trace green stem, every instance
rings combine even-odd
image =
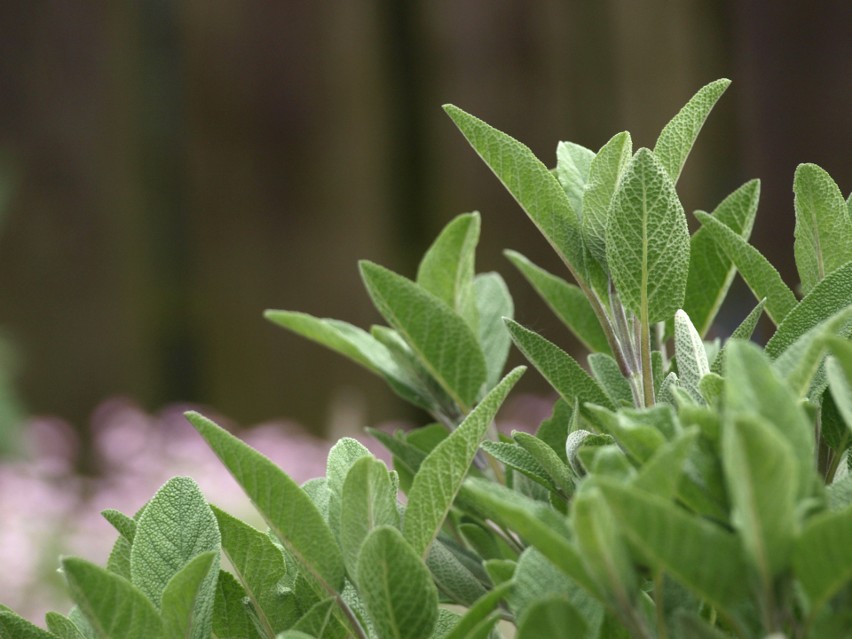
[[[643,304],[641,322],[640,326],[641,356],[642,372],[644,396],[644,406],[649,407],[653,406],[655,402],[651,361],[650,336],[650,327],[648,317],[647,306]]]

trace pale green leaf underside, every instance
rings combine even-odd
[[[595,155],[593,151],[581,145],[571,142],[560,142],[557,146],[556,156],[557,160],[555,172],[558,180],[564,189],[573,209],[578,216],[582,219],[583,193],[589,177],[590,165]]]
[[[497,272],[478,274],[473,281],[479,319],[479,340],[485,358],[487,373],[487,388],[491,390],[499,381],[503,372],[511,345],[511,340],[503,321],[504,317],[514,317],[514,307],[511,295],[503,279]]]
[[[677,310],[674,321],[675,329],[674,338],[680,385],[692,394],[697,400],[700,396],[699,385],[702,378],[710,372],[706,351],[702,340],[698,332],[692,323],[689,316],[682,310]]]
[[[718,220],[705,213],[697,211],[695,216],[713,239],[733,262],[738,271],[757,299],[766,298],[766,312],[777,326],[797,304],[796,297],[783,281],[778,272],[760,252],[734,231]]]
[[[190,412],[185,415],[231,473],[249,497],[275,534],[306,571],[329,592],[339,592],[343,585],[344,577],[344,564],[336,541],[318,509],[305,492],[287,475],[270,460],[198,413]]]
[[[489,393],[451,434],[434,448],[421,464],[408,495],[408,500],[403,529],[405,538],[420,556],[425,557],[432,542],[437,535],[454,500],[486,431],[509,392],[526,369],[519,367],[514,369]]]
[[[806,294],[827,275],[852,259],[852,221],[840,189],[828,173],[815,164],[800,164],[795,171],[794,184],[796,220],[794,250],[795,260],[802,284],[802,290]]]
[[[587,297],[580,288],[544,270],[519,253],[506,250],[505,255],[533,287],[556,315],[584,345],[590,352],[612,353],[600,323]]]
[[[653,323],[669,319],[683,303],[689,264],[689,234],[684,213],[673,184],[665,169],[648,149],[640,149],[629,164],[614,196],[607,228],[606,255],[613,281],[624,305],[644,321]]]
[[[469,409],[476,401],[486,381],[487,374],[485,359],[476,337],[464,319],[438,298],[408,279],[371,262],[361,261],[360,267],[363,280],[376,307],[393,328],[397,330],[438,384],[464,409]]]
[[[729,79],[719,79],[701,88],[662,130],[654,148],[655,153],[673,181],[676,183],[688,156],[699,133],[710,112],[720,97],[731,83]]]
[[[357,580],[360,594],[379,637],[383,639],[423,639],[429,637],[438,617],[438,598],[436,589],[429,572],[418,553],[395,527],[383,526],[372,531],[363,543],[357,565]]]

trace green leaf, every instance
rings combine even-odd
[[[608,504],[619,523],[619,528],[644,559],[657,569],[664,570],[677,580],[719,608],[725,610],[736,606],[742,602],[747,592],[747,579],[740,545],[736,536],[702,518],[691,515],[671,502],[637,489],[599,478],[598,485],[603,491]]]
[[[505,465],[525,475],[537,483],[550,490],[556,490],[556,486],[549,476],[547,472],[530,453],[516,443],[484,441],[481,446],[487,453]]]
[[[770,589],[775,577],[788,566],[793,539],[797,532],[798,524],[795,513],[798,484],[797,460],[788,440],[760,416],[736,415],[727,418],[723,428],[721,453],[728,491],[733,506],[732,521],[735,528],[739,530],[745,551],[756,569],[764,589]]]
[[[550,595],[538,601],[528,608],[518,621],[517,639],[538,639],[546,637],[560,637],[560,639],[584,639],[587,635],[587,626],[584,619],[565,595]]]
[[[484,356],[476,337],[464,320],[442,301],[413,282],[378,265],[367,261],[361,261],[360,266],[362,277],[370,295],[378,310],[405,340],[432,376],[462,409],[466,410],[475,403],[486,381],[487,374]]]
[[[662,498],[672,499],[677,495],[679,487],[687,461],[696,444],[698,437],[698,428],[693,428],[678,435],[675,439],[660,446],[642,466],[633,481],[634,486]]]
[[[664,167],[648,149],[640,149],[629,164],[613,197],[606,238],[606,255],[612,278],[621,299],[625,306],[635,313],[646,327],[653,323],[669,319],[683,303],[689,264],[689,234],[683,209],[671,180]]]
[[[701,401],[701,395],[699,389],[699,384],[702,378],[710,372],[706,351],[701,337],[688,316],[683,310],[678,310],[675,315],[675,351],[681,387],[687,390],[696,400]]]
[[[826,371],[828,379],[829,387],[839,412],[850,431],[852,431],[852,344],[846,341],[836,339],[829,342],[829,346],[834,356],[827,359],[826,364]]]
[[[339,539],[345,562],[350,575],[354,575],[361,546],[366,538],[373,529],[386,525],[398,528],[400,524],[395,490],[389,472],[383,463],[370,456],[358,459],[350,468],[341,491],[341,504],[342,504]]]
[[[379,637],[383,639],[424,639],[429,637],[436,622],[438,614],[438,596],[430,574],[420,556],[420,552],[409,544],[397,529],[389,526],[383,526],[373,530],[363,543],[357,566],[357,581],[366,609]]]
[[[62,561],[62,568],[67,580],[70,594],[85,615],[99,639],[149,639],[161,637],[162,625],[157,611],[152,602],[138,589],[125,579],[95,565],[78,558],[67,558]]]
[[[421,557],[425,557],[429,547],[440,529],[488,427],[511,389],[526,369],[519,367],[512,370],[477,406],[454,431],[433,450],[421,464],[408,495],[408,502],[403,529],[405,538]]]
[[[557,179],[540,160],[536,158],[530,149],[516,140],[452,105],[446,105],[444,109],[471,145],[509,191],[557,252],[576,275],[584,263],[585,256],[578,215],[574,210],[567,195]]]
[[[783,281],[778,272],[760,252],[734,231],[718,220],[703,212],[696,211],[695,216],[710,236],[732,261],[743,278],[758,300],[766,298],[766,312],[777,326],[785,317],[797,304],[796,297]]]
[[[188,477],[175,477],[167,482],[150,501],[139,518],[130,555],[131,581],[158,606],[167,582],[197,555],[211,551],[218,555],[220,548],[220,536],[215,517],[196,483]]]
[[[569,431],[575,429],[579,420],[579,404],[575,403],[573,408],[561,398],[554,403],[551,415],[541,423],[536,433],[536,437],[552,448],[563,462],[567,463],[565,444]]]
[[[450,539],[445,543],[438,539],[430,547],[426,563],[436,586],[445,599],[452,603],[467,606],[471,605],[487,592],[480,580],[451,548]],[[480,568],[477,564],[475,568]]]
[[[259,639],[260,635],[247,611],[244,601],[247,596],[245,591],[233,575],[224,571],[220,571],[217,583],[213,617],[213,632],[218,639]]]
[[[573,494],[574,486],[570,471],[567,465],[547,443],[536,437],[523,432],[513,432],[512,436],[518,444],[532,456],[547,474],[560,491],[566,496]]]
[[[501,600],[505,598],[514,585],[510,582],[506,582],[497,586],[478,599],[465,613],[452,629],[446,634],[441,639],[468,639],[478,626],[494,612]]]
[[[14,613],[8,610],[0,610],[0,639],[56,639],[55,635],[36,626]]]
[[[849,214],[843,197],[837,185],[827,172],[815,164],[800,164],[795,171],[794,184],[796,221],[794,251],[797,268],[802,281],[802,292],[807,295],[816,284],[845,263],[852,261],[852,218]]]
[[[335,614],[336,610],[336,599],[328,598],[314,604],[299,620],[292,629],[293,632],[299,632],[318,639],[347,639],[349,635],[346,628]]]
[[[618,183],[632,156],[632,142],[630,134],[625,131],[615,135],[603,146],[591,162],[588,178],[582,201],[582,215],[581,220],[586,246],[591,254],[601,265],[606,265],[606,230],[612,199]]]
[[[49,631],[61,639],[85,639],[85,635],[80,630],[70,619],[56,612],[48,612],[45,617],[47,626]],[[26,639],[27,635],[23,634],[20,639]],[[0,637],[4,636],[0,633]]]
[[[165,639],[208,639],[212,631],[212,620],[219,561],[218,553],[210,551],[197,555],[169,580],[162,594],[161,612]]]
[[[496,273],[486,273],[475,276],[474,287],[479,319],[479,341],[485,358],[487,373],[487,387],[490,391],[501,379],[511,345],[511,340],[502,318],[514,316],[514,307],[512,298],[502,277]]]
[[[134,519],[117,510],[111,509],[101,510],[101,515],[117,530],[122,537],[132,544],[135,535],[137,523]]]
[[[280,605],[278,585],[286,573],[285,558],[281,551],[266,534],[258,530],[221,510],[214,507],[213,511],[217,519],[222,538],[222,548],[238,579],[244,590],[244,596],[248,598],[261,625],[269,635],[286,629],[286,617],[280,616],[285,612]]]
[[[342,492],[344,483],[349,471],[354,463],[364,457],[372,457],[372,453],[362,444],[353,438],[345,437],[337,441],[332,447],[327,455],[326,476],[329,498],[329,524],[334,534],[339,536],[340,530],[340,520],[342,504]]]
[[[557,567],[593,594],[598,595],[598,588],[584,566],[578,551],[569,539],[564,519],[553,509],[498,484],[484,480],[471,478],[466,481],[464,487],[465,494],[490,518],[514,531],[534,546]]]
[[[730,79],[719,79],[701,88],[662,130],[654,147],[654,151],[673,182],[676,183],[694,143],[710,112],[718,100],[730,84]]]
[[[206,441],[241,486],[288,552],[294,556],[302,567],[330,593],[338,593],[343,586],[344,578],[344,564],[338,545],[320,512],[304,491],[287,475],[271,461],[208,419],[195,412],[188,412],[186,417]]]
[[[712,325],[718,311],[726,296],[736,271],[730,258],[711,236],[709,231],[702,227],[693,234],[690,240],[690,263],[683,308],[692,320],[700,335],[704,337]],[[724,199],[712,213],[712,217],[728,227],[746,241],[751,233],[757,210],[760,193],[760,180],[751,180]]]
[[[573,404],[576,399],[582,403],[591,403],[611,408],[615,408],[604,391],[592,377],[569,355],[540,335],[525,328],[513,321],[507,320],[506,324],[514,343],[566,402]]]
[[[555,173],[558,180],[567,195],[573,209],[578,217],[582,218],[582,210],[584,189],[589,178],[590,166],[595,154],[592,150],[572,142],[559,142],[556,153],[557,159]]]
[[[714,359],[710,368],[711,372],[721,375],[724,370],[724,364],[727,347],[731,340],[749,340],[751,337],[763,312],[767,298],[763,298],[757,305],[746,317],[736,329],[732,333],[729,338]]]
[[[852,537],[852,508],[846,508],[840,511],[822,514],[810,520],[796,541],[792,559],[794,571],[811,601],[813,615],[834,595],[852,580],[852,546],[849,542]]]
[[[532,286],[556,315],[584,345],[591,352],[612,353],[598,319],[587,297],[580,288],[538,267],[521,254],[513,251],[504,251],[506,256]]]
[[[473,287],[475,250],[479,239],[480,229],[480,217],[477,211],[460,215],[453,219],[442,231],[427,251],[419,264],[416,282],[429,292],[443,301],[466,321],[472,330],[478,331],[478,316]]]
[[[766,345],[766,352],[771,358],[775,359],[800,337],[823,321],[852,304],[852,262],[850,262],[830,274],[822,280],[790,311]]]
[[[587,359],[590,368],[595,378],[605,391],[614,405],[618,406],[624,404],[633,406],[633,397],[629,382],[623,375],[617,362],[610,356],[604,353],[591,353]]]

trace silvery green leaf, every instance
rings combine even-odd
[[[342,504],[342,492],[344,483],[348,473],[354,463],[364,457],[372,457],[372,453],[363,445],[355,439],[348,437],[343,437],[332,446],[327,456],[326,471],[326,478],[328,490],[328,519],[332,532],[339,536],[340,532],[340,520]]]
[[[85,635],[79,629],[70,619],[56,612],[47,612],[45,618],[48,630],[60,639],[86,639]],[[20,639],[26,639],[28,635],[22,634]],[[3,608],[0,608],[1,613]]]
[[[674,498],[677,494],[687,461],[698,439],[698,431],[696,427],[680,434],[673,440],[662,444],[641,467],[633,481],[634,486],[663,498]]]
[[[673,390],[679,386],[679,382],[677,374],[672,371],[664,378],[656,393],[656,400],[658,404],[663,404],[674,405],[675,401],[674,397]]]
[[[117,510],[113,509],[101,510],[101,515],[117,530],[122,537],[132,544],[136,529],[136,521],[132,518]]]
[[[560,491],[567,496],[571,495],[574,489],[574,483],[568,466],[548,444],[539,438],[523,432],[513,432],[512,438],[533,457]]]
[[[828,173],[815,164],[800,164],[795,171],[794,184],[796,221],[794,251],[797,268],[802,282],[803,293],[807,295],[819,281],[845,263],[852,261],[852,221],[840,189]]]
[[[260,639],[260,635],[248,613],[244,602],[247,598],[246,592],[232,574],[224,571],[220,571],[217,584],[213,618],[213,632],[218,639]]]
[[[538,639],[544,637],[560,637],[564,639],[583,639],[587,636],[587,624],[584,618],[577,610],[569,598],[564,595],[549,595],[531,605],[518,620],[517,639]]]
[[[596,380],[605,391],[612,402],[614,406],[627,405],[633,405],[633,397],[629,381],[623,375],[617,362],[610,356],[604,353],[591,353],[587,359],[589,366]]]
[[[591,162],[588,179],[582,201],[582,216],[581,220],[586,246],[593,257],[602,265],[606,265],[606,230],[612,199],[618,183],[632,156],[632,142],[630,134],[625,131],[615,135],[603,146]]]
[[[297,483],[267,458],[198,413],[188,412],[186,416],[238,482],[289,553],[295,557],[304,572],[308,574],[327,591],[337,593],[343,588],[345,568],[339,548],[328,525],[315,505]]]
[[[761,253],[733,230],[706,213],[696,211],[695,216],[710,236],[732,261],[743,278],[758,300],[766,298],[766,312],[777,326],[785,317],[797,304],[796,297],[783,281],[778,272]]]
[[[220,535],[215,517],[196,483],[188,477],[177,477],[168,481],[157,493],[147,505],[138,520],[130,555],[131,581],[158,606],[165,588],[170,579],[197,555],[208,552],[216,553],[216,566],[218,570],[218,555],[220,548]],[[207,585],[212,597],[217,570],[213,570],[213,577]]]
[[[529,148],[516,140],[452,105],[446,105],[444,109],[471,145],[509,191],[557,252],[574,271],[575,275],[579,273],[585,258],[579,219],[559,181],[541,161],[536,158]]]
[[[0,610],[0,638],[5,639],[56,639],[56,636],[52,633],[42,629],[9,610]]]
[[[526,369],[519,367],[512,370],[471,412],[458,427],[423,460],[408,494],[408,502],[403,528],[405,538],[420,556],[425,557],[429,547],[438,533],[489,426],[509,392]]]
[[[426,564],[432,576],[434,583],[443,597],[453,603],[466,606],[470,606],[484,595],[486,591],[480,580],[458,557],[452,550],[439,539],[431,545],[426,560]]]
[[[691,149],[710,112],[718,100],[730,84],[730,79],[719,79],[701,88],[661,131],[653,151],[659,158],[674,183],[676,183]]]
[[[416,281],[422,287],[443,301],[464,319],[474,332],[478,332],[478,317],[476,301],[473,288],[475,249],[479,240],[480,228],[480,215],[476,212],[459,215],[447,224],[428,250],[419,264]]]
[[[844,340],[835,339],[829,342],[829,347],[834,356],[827,358],[826,367],[829,387],[839,412],[850,431],[852,431],[852,344]]]
[[[445,303],[412,281],[378,265],[367,261],[361,261],[360,266],[362,277],[370,295],[378,310],[407,343],[430,374],[463,410],[469,410],[476,401],[486,382],[487,373],[485,360],[477,338],[464,319]]]
[[[698,401],[703,401],[699,388],[699,381],[710,372],[706,351],[702,340],[687,314],[682,310],[678,310],[675,314],[674,322],[675,328],[674,339],[680,386],[686,390]]]
[[[333,598],[326,598],[316,603],[307,610],[289,632],[298,632],[317,639],[346,639],[351,635],[336,614],[337,601]]]
[[[555,491],[557,487],[546,471],[532,455],[517,443],[484,441],[481,446],[487,453],[505,465],[527,476],[532,480],[550,490]]]
[[[483,595],[474,603],[469,608],[448,633],[442,635],[440,639],[468,639],[485,620],[489,618],[499,605],[501,600],[505,598],[511,591],[514,585],[510,582],[506,582],[495,587]]]
[[[211,636],[213,610],[219,561],[218,552],[211,551],[197,555],[182,567],[167,583],[162,595],[161,610],[164,639],[207,639]]]
[[[852,535],[852,507],[843,510],[819,515],[810,520],[795,543],[792,559],[794,571],[810,601],[813,611],[819,610],[826,602],[852,579],[852,546],[848,543]]]
[[[374,627],[381,639],[421,639],[429,637],[438,617],[438,594],[429,572],[418,551],[407,542],[396,528],[384,526],[373,529],[362,545],[357,564],[357,581],[360,593]]]
[[[473,284],[479,319],[479,341],[485,358],[487,373],[487,390],[493,388],[501,378],[511,345],[511,339],[503,321],[504,317],[512,318],[514,314],[514,306],[512,298],[504,281],[498,273],[491,272],[477,275]]]
[[[685,292],[689,261],[689,234],[683,209],[674,188],[674,184],[664,167],[649,149],[640,149],[629,164],[614,194],[606,232],[606,254],[611,276],[622,302],[648,327],[653,323],[669,319],[682,304]]]
[[[590,165],[595,155],[593,151],[581,145],[571,142],[560,142],[557,146],[557,162],[555,172],[557,178],[564,190],[576,214],[582,219],[583,192],[589,177]]]
[[[726,296],[735,274],[736,270],[731,259],[717,243],[706,229],[701,227],[690,238],[690,263],[683,309],[689,315],[700,335],[704,337],[710,328],[716,315]],[[746,241],[750,236],[757,210],[760,193],[760,180],[751,180],[723,200],[712,213],[712,217],[725,225]]]
[[[581,289],[552,274],[537,266],[521,254],[513,251],[505,251],[505,255],[533,287],[556,315],[584,345],[591,352],[612,353],[607,339],[599,321],[588,299]]]
[[[766,302],[766,298],[763,298],[732,333],[722,348],[713,360],[710,368],[712,373],[722,374],[724,370],[724,363],[727,346],[731,339],[736,340],[749,340],[751,337],[763,312]]]

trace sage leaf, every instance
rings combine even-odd
[[[595,155],[593,151],[581,145],[571,142],[560,142],[557,146],[556,156],[557,160],[555,172],[556,176],[566,193],[573,209],[578,217],[582,218],[582,207],[584,190],[589,177],[590,165]]]
[[[429,547],[440,529],[488,427],[511,389],[526,369],[519,367],[514,369],[492,390],[448,437],[435,447],[423,461],[408,494],[408,503],[403,527],[404,537],[421,557],[425,557]]]
[[[590,368],[595,378],[615,406],[626,405],[633,405],[633,398],[631,388],[629,383],[622,373],[618,363],[609,355],[599,352],[590,354],[587,359]]]
[[[169,580],[162,594],[161,613],[164,639],[208,639],[212,631],[212,619],[219,560],[218,552],[209,551],[197,555]]]
[[[584,345],[591,352],[611,353],[607,338],[587,297],[579,287],[575,286],[537,266],[521,254],[513,251],[505,251],[505,255],[531,285],[554,313]]]
[[[0,639],[56,639],[56,635],[40,628],[9,610],[0,610]]]
[[[677,494],[688,459],[694,448],[698,439],[698,432],[697,427],[679,434],[676,438],[661,445],[641,467],[633,481],[634,486],[663,498],[674,498]]]
[[[76,558],[67,558],[62,561],[62,569],[68,582],[70,594],[93,628],[98,639],[149,639],[162,636],[162,626],[158,612],[154,605],[145,594],[124,578],[109,572],[84,560]]]
[[[339,537],[340,532],[340,522],[342,503],[342,492],[344,483],[349,471],[354,463],[364,457],[372,457],[370,451],[361,443],[351,437],[345,437],[338,440],[332,447],[327,455],[326,474],[326,481],[328,489],[328,521],[333,533]]]
[[[442,301],[413,282],[376,264],[361,260],[360,265],[362,277],[372,300],[379,311],[400,334],[432,376],[464,412],[468,410],[476,401],[486,381],[487,374],[485,360],[477,338],[466,322]]]
[[[215,596],[213,620],[213,632],[217,639],[261,639],[255,624],[247,611],[244,601],[247,597],[246,592],[232,574],[220,570]]]
[[[480,235],[480,215],[476,212],[458,215],[445,227],[427,251],[419,264],[416,279],[416,283],[443,301],[464,319],[473,331],[478,331],[478,315],[473,286],[475,250]]]
[[[474,291],[479,319],[479,340],[485,359],[487,374],[487,390],[493,388],[501,378],[511,346],[511,340],[503,321],[504,317],[512,318],[514,314],[514,307],[511,295],[502,277],[494,272],[477,275],[474,279]]]
[[[468,639],[480,624],[491,616],[499,604],[510,592],[515,585],[510,581],[496,586],[478,599],[465,613],[448,633],[443,635],[442,639]]]
[[[477,153],[492,170],[576,276],[584,265],[585,253],[578,216],[564,190],[557,179],[528,147],[473,116],[452,105],[446,105],[444,109]]]
[[[45,616],[47,627],[49,631],[61,639],[87,639],[72,620],[56,612],[48,612]],[[20,639],[27,639],[27,634],[22,634]],[[0,633],[0,637],[3,637],[2,633]]]
[[[344,585],[344,563],[338,546],[328,525],[315,505],[304,491],[287,475],[271,461],[208,419],[195,412],[188,412],[186,416],[238,482],[288,552],[295,557],[303,569],[329,593],[338,593]]]
[[[730,79],[719,79],[701,88],[662,130],[653,151],[665,168],[673,183],[676,183],[694,143],[710,112],[718,100],[730,84]]]
[[[815,164],[800,164],[795,171],[794,183],[796,222],[794,248],[794,256],[802,284],[802,291],[806,295],[827,275],[846,263],[852,261],[852,218],[848,213],[846,203],[838,186],[827,172]]]
[[[731,259],[705,228],[701,227],[690,238],[690,263],[683,309],[692,320],[699,334],[704,337],[710,328],[726,296],[735,274],[736,270]],[[756,215],[760,193],[760,180],[751,180],[724,199],[711,214],[713,218],[725,225],[746,241],[750,236]]]
[[[689,261],[689,234],[683,209],[675,191],[674,184],[665,168],[648,149],[640,149],[629,164],[614,194],[606,232],[606,256],[612,278],[622,302],[648,327],[653,323],[669,319],[682,304],[685,292]]]
[[[481,446],[487,453],[508,467],[520,472],[549,490],[556,491],[556,486],[549,476],[547,472],[529,452],[516,443],[484,441]]]
[[[486,591],[483,585],[485,574],[483,573],[478,577],[471,571],[471,567],[482,570],[477,562],[472,566],[463,562],[460,555],[453,551],[451,542],[448,538],[445,543],[440,538],[431,545],[425,562],[435,584],[444,599],[459,605],[469,606],[482,597]],[[479,562],[478,556],[474,561]]]
[[[852,344],[844,340],[833,340],[828,343],[833,355],[826,360],[826,371],[830,390],[834,399],[837,409],[850,431],[852,431]]]
[[[680,386],[685,389],[698,401],[703,401],[699,388],[699,383],[704,376],[710,373],[710,369],[704,344],[698,332],[692,323],[688,315],[682,310],[678,310],[675,314],[674,322],[675,328],[674,339]]]
[[[336,615],[336,599],[327,597],[310,607],[289,632],[298,632],[317,639],[346,639],[350,636],[346,628]]]
[[[523,432],[515,432],[511,435],[517,443],[530,454],[547,474],[550,479],[565,496],[571,495],[574,489],[574,485],[569,468],[554,450],[544,441],[536,437]]]
[[[197,555],[208,552],[216,553],[218,569],[218,555],[220,548],[220,536],[215,517],[196,483],[188,477],[177,477],[168,481],[156,494],[144,509],[137,524],[130,555],[131,581],[158,606],[167,583],[188,563]],[[215,588],[215,572],[207,587],[212,593]]]
[[[585,619],[577,610],[569,599],[563,595],[550,595],[532,604],[519,619],[518,624],[517,639],[538,639],[544,637],[559,637],[563,639],[583,639],[587,636],[587,625]]]
[[[136,520],[115,509],[106,509],[100,513],[119,533],[125,539],[132,544],[135,534],[137,524]]]
[[[760,252],[734,231],[718,220],[703,212],[696,211],[694,215],[708,232],[710,236],[732,261],[740,274],[757,299],[766,299],[766,312],[777,326],[785,317],[797,304],[796,297],[783,281],[778,272]]]
[[[363,543],[357,564],[357,581],[364,604],[378,635],[384,639],[425,639],[429,637],[438,617],[438,595],[430,574],[417,550],[408,543],[397,529],[389,526],[382,526],[373,530]]]
[[[766,302],[764,297],[737,327],[731,334],[729,339],[725,343],[712,362],[710,369],[712,373],[721,375],[724,370],[724,364],[727,347],[731,340],[749,340],[751,337],[763,312]]]
[[[852,579],[852,546],[848,543],[852,535],[852,509],[848,507],[837,512],[825,513],[811,519],[804,528],[795,545],[792,558],[794,571],[811,601],[812,610],[817,611],[835,594]]]

